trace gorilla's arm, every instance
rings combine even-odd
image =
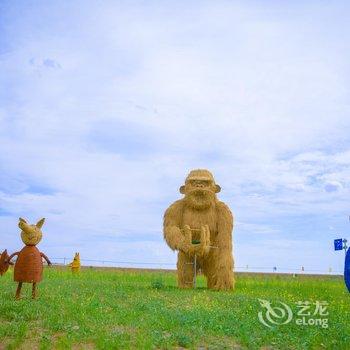
[[[179,250],[183,241],[183,235],[180,229],[182,214],[183,204],[181,200],[180,200],[173,203],[166,211],[164,215],[164,219],[163,228],[164,237],[167,243],[172,250]]]
[[[232,288],[233,276],[233,268],[232,245],[233,215],[228,207],[222,202],[218,202],[217,208],[218,220],[218,227],[217,244],[219,252],[217,269],[217,276],[218,276],[216,289],[227,289]]]
[[[222,202],[218,202],[217,206],[218,224],[218,248],[231,251],[232,249],[232,242],[233,220],[233,216],[230,210],[226,204]]]

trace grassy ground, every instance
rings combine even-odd
[[[220,292],[210,291],[204,288],[204,279],[199,277],[198,289],[194,290],[180,290],[176,288],[176,277],[174,273],[85,269],[77,276],[73,276],[69,270],[52,268],[45,270],[45,278],[39,286],[39,299],[35,301],[30,300],[30,286],[25,284],[23,291],[23,299],[16,302],[13,298],[16,285],[12,280],[11,272],[0,278],[0,349],[34,348],[49,349],[170,349],[174,348],[215,349],[350,349],[350,294],[346,292],[343,282],[339,277],[316,277],[280,275],[238,275],[235,292]],[[282,301],[291,307],[295,316],[298,309],[295,303],[299,301],[325,301],[329,303],[327,316],[329,327],[297,325],[294,318],[290,323],[269,328],[260,323],[258,319],[258,312],[263,310],[259,303],[259,298],[274,302]]]

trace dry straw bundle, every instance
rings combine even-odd
[[[4,275],[7,271],[10,265],[13,265],[13,263],[10,263],[8,260],[9,256],[6,249],[5,249],[1,255],[0,256],[0,276]]]
[[[79,273],[80,271],[81,265],[80,258],[80,254],[77,252],[74,257],[72,262],[69,264],[67,265],[71,267],[71,271],[74,273]]]
[[[180,187],[180,193],[184,194],[184,198],[176,201],[166,210],[164,217],[164,238],[171,249],[178,250],[177,268],[178,272],[178,285],[182,288],[190,288],[195,286],[196,275],[200,269],[207,278],[207,285],[209,289],[224,290],[232,289],[234,285],[233,268],[232,242],[233,216],[226,204],[217,199],[217,194],[222,189],[215,183],[213,175],[207,170],[203,169],[191,170],[184,185]]]

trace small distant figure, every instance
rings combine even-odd
[[[6,249],[5,249],[1,255],[0,256],[0,276],[4,275],[7,271],[10,265],[13,265],[13,263],[8,261],[9,256]]]
[[[14,252],[8,259],[9,264],[12,258],[17,255],[18,256],[14,268],[14,281],[19,283],[15,295],[16,300],[20,300],[21,289],[23,283],[32,283],[32,298],[36,299],[36,290],[37,284],[42,280],[43,270],[43,264],[42,257],[47,261],[48,265],[52,265],[47,256],[39,251],[35,246],[42,240],[42,233],[41,229],[45,221],[44,218],[38,221],[35,225],[31,225],[26,222],[27,221],[19,217],[19,221],[18,225],[21,230],[21,238],[25,246],[20,252]]]
[[[80,258],[80,254],[77,252],[76,251],[73,261],[67,266],[70,266],[73,273],[79,273],[80,271],[81,265]]]

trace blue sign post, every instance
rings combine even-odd
[[[347,288],[350,293],[350,249],[347,249],[347,240],[345,239],[335,239],[334,242],[334,250],[336,251],[343,250],[343,248],[346,255],[345,259],[344,274],[344,280]]]
[[[346,255],[344,271],[344,275],[345,283],[349,292],[350,292],[350,249],[348,249]]]

